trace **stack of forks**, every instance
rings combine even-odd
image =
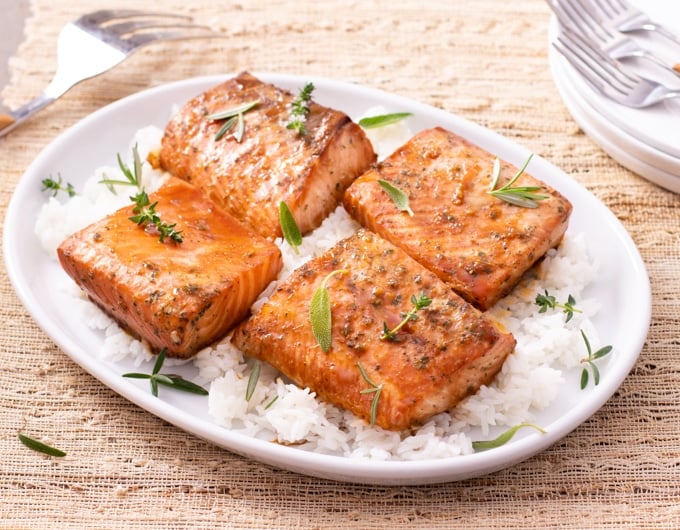
[[[680,3],[661,0],[595,0],[546,0],[554,15],[551,27],[551,41],[550,60],[557,87],[574,119],[609,155],[631,170],[668,189],[680,193],[680,128],[676,125],[680,117]],[[659,24],[656,20],[663,20],[666,26]]]

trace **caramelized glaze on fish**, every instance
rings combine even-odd
[[[386,159],[357,179],[348,189],[344,197],[344,206],[357,221],[403,249],[411,256],[437,275],[467,300],[483,310],[487,309],[512,289],[522,276],[548,249],[557,245],[566,230],[572,206],[560,193],[524,172],[517,182],[516,186],[541,186],[538,193],[549,197],[538,202],[538,208],[529,208],[512,205],[488,194],[495,156],[441,127],[420,132]],[[388,181],[408,195],[413,216],[396,208],[393,201],[378,183],[379,179]],[[504,184],[517,172],[517,168],[503,162],[500,185]]]
[[[166,224],[176,223],[175,229],[181,232],[183,242],[161,241],[152,224],[144,228],[129,220],[133,206],[123,208],[67,238],[58,248],[58,257],[64,269],[88,295],[97,304],[134,335],[148,342],[156,352],[166,347],[168,356],[186,358],[225,335],[229,329],[246,315],[253,301],[278,273],[282,265],[280,252],[276,246],[242,225],[231,216],[216,206],[198,189],[179,179],[171,178],[155,193],[150,195],[151,203],[157,201],[156,212]]]
[[[159,161],[162,168],[206,191],[212,199],[241,221],[263,236],[270,239],[281,236],[278,215],[279,202],[286,201],[303,235],[317,227],[326,216],[337,207],[346,188],[376,160],[373,148],[362,129],[345,114],[312,102],[305,124],[306,133],[302,135],[287,128],[294,94],[261,81],[246,72],[201,94],[188,102],[167,124],[163,138]],[[238,142],[232,133],[236,127],[219,139],[215,137],[225,120],[209,120],[205,117],[220,110],[231,109],[253,101],[259,102],[253,109],[244,113],[243,138]]]
[[[359,370],[360,363],[372,383],[383,386],[376,404],[375,424],[387,429],[402,430],[424,422],[433,415],[450,409],[461,400],[492,380],[515,345],[515,339],[509,334],[503,333],[480,312],[453,292],[447,285],[401,250],[371,232],[362,229],[355,235],[342,241],[326,253],[302,266],[280,285],[260,311],[237,327],[231,341],[246,354],[270,363],[301,387],[308,387],[322,399],[349,410],[370,422],[375,393],[361,393],[371,387]],[[332,309],[332,343],[329,352],[323,352],[313,335],[308,314],[313,294],[330,272],[346,270],[333,276],[327,283]],[[411,308],[410,297],[421,293],[432,299],[431,304],[417,313],[417,319],[409,321],[392,340],[382,340],[383,323],[393,329]]]

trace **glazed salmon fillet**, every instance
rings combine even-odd
[[[270,363],[301,387],[307,387],[322,399],[351,411],[358,417],[390,430],[403,430],[422,423],[433,415],[450,409],[461,400],[492,380],[515,345],[512,335],[502,332],[478,310],[457,295],[435,275],[410,258],[406,253],[369,231],[360,229],[356,234],[340,242],[330,250],[297,269],[280,285],[260,310],[235,329],[231,342],[246,354]],[[312,331],[309,314],[310,302],[315,291],[332,271],[337,271],[327,281],[332,317],[331,347],[323,352]],[[427,296],[432,303],[416,312],[417,319],[410,320],[390,338],[381,338],[385,324],[392,331],[412,308],[411,296]],[[361,392],[379,386],[381,390],[373,417],[374,392]]]
[[[155,352],[165,348],[169,357],[187,358],[206,346],[221,338],[246,315],[252,302],[278,273],[282,264],[280,252],[276,246],[242,225],[231,216],[216,206],[198,189],[179,179],[170,178],[157,192],[149,195],[151,203],[157,202],[155,209],[163,223],[175,224],[183,240],[178,243],[166,238],[163,243],[152,225],[140,226],[128,219],[133,215],[133,205],[123,208],[67,238],[58,248],[58,257],[63,268],[93,301],[135,336],[148,342]]]
[[[285,201],[303,234],[317,227],[325,217],[337,207],[346,188],[376,160],[373,147],[361,128],[344,113],[311,102],[304,126],[306,132],[301,134],[287,127],[296,95],[260,80],[247,73],[242,74],[208,90],[186,103],[167,125],[163,135],[159,163],[162,168],[204,190],[216,203],[264,237],[271,239],[282,235],[279,223],[279,202]],[[226,120],[210,120],[205,117],[220,110],[230,109],[255,101],[260,103],[243,114],[244,123],[242,139],[238,141],[233,133],[237,126],[220,138],[215,137]]]
[[[433,128],[421,132],[383,161],[357,179],[344,194],[344,206],[354,219],[401,248],[447,283],[464,298],[482,310],[488,309],[513,288],[525,272],[551,248],[559,244],[566,230],[572,207],[569,201],[558,192],[524,172],[513,186],[540,186],[539,195],[548,196],[545,200],[536,201],[537,207],[531,208],[513,205],[489,194],[495,156],[455,134],[441,128]],[[380,184],[379,180],[387,181],[408,195],[413,215],[399,209]],[[500,187],[517,173],[518,169],[507,163],[501,162]]]

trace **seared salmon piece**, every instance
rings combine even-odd
[[[571,203],[557,191],[524,172],[513,186],[540,186],[537,194],[548,196],[545,200],[536,201],[537,207],[531,208],[513,205],[489,194],[495,156],[455,134],[441,128],[433,128],[419,133],[383,161],[357,179],[344,194],[344,206],[354,219],[396,245],[437,275],[468,301],[483,310],[488,309],[513,288],[525,272],[551,248],[559,244],[566,230],[572,207]],[[399,209],[381,186],[379,180],[387,181],[408,195],[413,216]],[[501,163],[501,177],[495,189],[502,186],[517,173],[518,169],[507,163]]]
[[[170,178],[157,192],[149,195],[152,204],[157,201],[155,209],[162,222],[175,225],[183,240],[178,243],[166,238],[162,243],[154,225],[140,226],[128,219],[133,215],[133,205],[123,208],[67,238],[58,248],[58,257],[64,269],[92,300],[135,336],[148,342],[155,352],[165,348],[169,357],[188,358],[204,347],[221,338],[247,314],[250,306],[260,293],[278,273],[282,265],[280,252],[276,246],[242,225],[231,216],[215,205],[198,189],[179,179]]]
[[[480,312],[453,292],[447,285],[400,249],[367,230],[360,229],[356,234],[342,241],[325,253],[295,270],[274,292],[261,310],[236,327],[231,341],[246,354],[270,363],[301,387],[307,387],[322,399],[349,410],[370,423],[372,419],[372,406],[376,400],[374,423],[389,430],[403,430],[422,423],[433,415],[450,409],[481,386],[490,383],[515,345],[513,336],[502,332]],[[330,348],[326,353],[317,343],[310,324],[309,309],[314,292],[332,271],[338,271],[327,280],[332,319]],[[390,338],[381,338],[385,325],[392,332],[413,307],[411,297],[427,296],[432,302],[422,309]],[[379,396],[365,390],[381,388]]]
[[[376,157],[371,144],[361,128],[344,113],[311,102],[305,124],[305,135],[287,128],[290,118],[291,106],[297,95],[262,81],[247,73],[242,74],[210,89],[189,101],[168,123],[164,132],[159,160],[162,168],[204,190],[216,203],[264,237],[271,239],[282,235],[279,223],[279,203],[285,200],[303,234],[319,226],[322,220],[337,207],[346,188],[375,161]],[[225,120],[210,120],[205,117],[222,110],[235,108],[254,101],[260,102],[243,114],[244,121],[243,136],[239,142],[235,137],[236,125],[221,138],[215,139]]]

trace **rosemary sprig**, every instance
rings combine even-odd
[[[181,243],[183,239],[180,231],[175,230],[176,223],[171,224],[163,223],[155,210],[157,202],[150,204],[150,200],[148,194],[143,190],[136,195],[129,198],[136,204],[133,210],[134,215],[129,217],[129,219],[139,225],[143,226],[149,224],[154,225],[158,232],[160,241],[164,242],[165,238],[168,238],[176,243]]]
[[[256,361],[250,373],[247,385],[245,397],[246,401],[250,401],[255,390],[260,376],[261,370],[261,363]]]
[[[106,185],[109,190],[114,194],[116,194],[114,186],[116,185],[131,186],[136,187],[139,191],[143,190],[141,179],[141,169],[142,163],[138,151],[137,143],[132,147],[133,161],[133,166],[131,170],[122,159],[119,153],[117,155],[117,160],[119,167],[125,178],[125,180],[121,179],[116,179],[105,177],[98,182]]]
[[[594,361],[603,357],[610,353],[612,351],[613,347],[609,345],[603,347],[594,352],[592,352],[590,343],[586,335],[582,329],[581,334],[587,350],[588,356],[580,361],[583,365],[584,362],[586,365],[583,369],[581,374],[580,385],[581,390],[585,389],[589,381],[589,376],[588,367],[592,371],[593,381],[595,386],[599,385],[600,375],[599,368],[595,365]]]
[[[319,345],[324,352],[330,351],[332,343],[332,319],[330,297],[327,284],[330,279],[337,274],[343,274],[349,272],[345,269],[338,269],[328,274],[313,294],[310,304],[309,311],[309,318],[311,325],[312,331]]]
[[[412,295],[410,299],[413,307],[408,313],[406,313],[402,321],[391,330],[384,321],[383,326],[383,332],[380,337],[381,340],[388,340],[395,341],[399,330],[408,322],[412,320],[417,320],[416,312],[427,307],[431,304],[432,300],[422,292],[418,296]]]
[[[365,129],[370,129],[382,127],[396,123],[397,123],[413,115],[409,112],[398,112],[396,113],[392,113],[367,117],[360,119],[358,125]]]
[[[357,364],[362,377],[371,388],[364,389],[359,392],[362,394],[368,394],[372,393],[374,394],[371,406],[370,420],[370,424],[374,425],[376,420],[377,414],[377,409],[379,401],[380,396],[383,388],[383,384],[378,385],[373,382],[368,376],[362,364],[359,361]]]
[[[561,309],[566,315],[565,323],[570,321],[574,315],[574,313],[581,313],[582,311],[575,307],[576,301],[574,297],[570,294],[568,296],[567,302],[563,303],[559,303],[554,296],[549,294],[547,290],[544,289],[544,294],[537,294],[534,303],[540,307],[538,313],[544,313],[549,309]]]
[[[409,196],[399,188],[388,181],[382,179],[378,179],[378,183],[385,191],[392,200],[397,208],[401,211],[407,212],[412,217],[414,214],[410,206]]]
[[[472,443],[472,447],[475,451],[479,451],[491,449],[499,447],[508,442],[516,433],[520,429],[526,427],[531,427],[537,430],[543,434],[547,431],[532,423],[527,423],[525,422],[512,427],[493,440],[473,441]]]
[[[492,176],[492,181],[488,193],[497,198],[514,205],[523,207],[532,208],[538,207],[537,201],[548,199],[548,195],[542,195],[535,193],[541,189],[540,186],[512,186],[516,181],[524,172],[533,156],[531,153],[522,167],[518,171],[511,180],[506,183],[502,188],[495,189],[501,174],[501,165],[498,157],[494,161]]]
[[[27,447],[35,451],[43,453],[50,456],[61,457],[67,456],[65,452],[41,442],[21,433],[18,433],[18,437],[21,442]]]
[[[236,130],[233,136],[236,141],[240,143],[242,141],[245,130],[245,125],[244,114],[258,105],[261,101],[255,100],[243,104],[233,108],[227,109],[210,114],[206,116],[206,120],[226,120],[214,137],[215,142],[219,140],[230,130],[237,124]]]
[[[158,397],[158,384],[186,392],[201,395],[208,395],[208,391],[202,387],[185,379],[178,375],[172,374],[161,374],[160,371],[166,357],[166,350],[164,347],[158,355],[151,374],[133,372],[122,374],[123,377],[139,379],[148,379],[150,383],[152,395]]]
[[[279,204],[279,221],[285,241],[292,247],[296,254],[298,254],[298,248],[302,243],[302,236],[298,226],[289,208],[285,202],[281,201]]]
[[[305,123],[310,110],[309,105],[312,99],[312,93],[316,87],[310,82],[305,84],[298,95],[291,104],[290,116],[289,121],[286,126],[287,128],[295,131],[302,136],[306,134],[306,130]]]
[[[69,182],[64,183],[61,175],[58,173],[58,179],[54,180],[52,177],[46,178],[41,181],[42,185],[42,191],[51,191],[54,198],[60,191],[67,193],[68,197],[74,197],[77,193],[73,185]]]

